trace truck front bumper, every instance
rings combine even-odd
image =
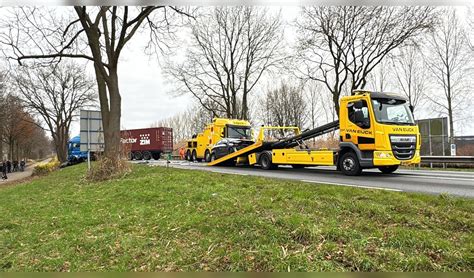
[[[416,149],[414,157],[408,160],[400,160],[396,158],[395,157],[392,152],[393,151],[374,151],[373,162],[375,167],[376,166],[382,166],[401,165],[405,165],[418,164],[421,162],[420,151]]]

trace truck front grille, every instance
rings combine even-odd
[[[408,136],[390,136],[391,142],[392,151],[395,157],[396,158],[400,160],[408,160],[414,157],[416,150],[416,136],[412,135]]]

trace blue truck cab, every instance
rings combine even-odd
[[[80,150],[80,136],[76,136],[69,140],[68,145],[68,161],[71,162],[76,162],[74,163],[81,162],[87,160],[87,152],[83,151]]]

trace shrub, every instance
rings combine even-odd
[[[59,168],[60,163],[57,157],[53,157],[49,162],[45,163],[41,163],[35,166],[33,171],[33,175],[45,175]]]
[[[124,159],[120,158],[114,159],[110,159],[106,157],[98,157],[97,161],[96,161],[91,169],[87,174],[86,179],[90,181],[102,181],[115,178],[119,178],[125,175],[131,171],[130,163]]]

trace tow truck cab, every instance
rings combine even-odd
[[[337,167],[343,167],[344,163],[350,163],[350,161],[341,161],[346,153],[351,151],[358,156],[359,163],[361,168],[378,168],[383,172],[393,172],[401,164],[411,164],[420,163],[420,134],[418,128],[413,118],[412,109],[405,98],[395,94],[363,91],[355,91],[354,95],[342,98],[340,104],[340,149],[338,155],[339,162]]]
[[[252,139],[251,125],[248,121],[244,120],[221,118],[214,118],[212,123],[208,124],[202,132],[196,135],[191,139],[187,141],[186,155],[186,159],[192,161],[200,161],[204,159],[205,161],[209,162],[211,158],[211,150],[214,145],[223,138],[248,139]]]
[[[80,150],[80,136],[74,136],[76,137],[71,138],[68,143],[68,161],[74,163],[85,161],[87,158],[87,152],[84,152]]]

